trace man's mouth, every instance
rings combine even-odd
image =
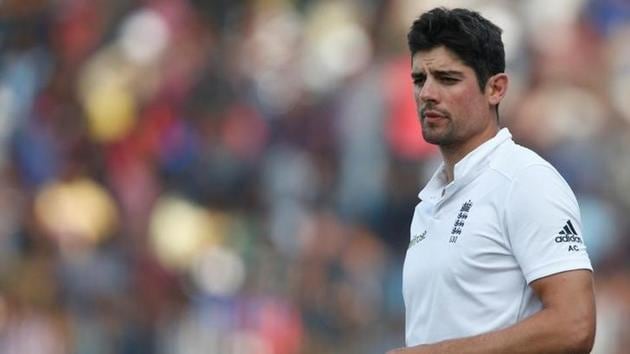
[[[421,116],[422,120],[437,121],[435,120],[443,119],[447,118],[447,114],[446,114],[434,109],[430,109],[422,108],[420,114],[421,112]]]

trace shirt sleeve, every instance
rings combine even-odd
[[[576,198],[568,185],[556,170],[549,165],[540,164],[527,167],[513,180],[511,188],[506,197],[505,214],[508,241],[528,283],[543,277],[568,270],[587,269],[593,271],[587,252],[582,233],[580,213]]]

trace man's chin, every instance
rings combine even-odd
[[[424,139],[427,143],[435,145],[442,145],[448,141],[447,137],[442,134],[437,134],[423,130],[422,133]]]

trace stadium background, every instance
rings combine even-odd
[[[411,213],[419,190],[440,160],[434,147],[423,145],[412,102],[405,38],[407,27],[420,11],[438,5],[474,7],[503,27],[511,85],[506,101],[501,106],[501,119],[517,140],[553,162],[575,190],[581,204],[585,238],[597,272],[598,330],[595,353],[616,354],[630,347],[630,79],[630,4],[623,0],[443,1],[183,0],[1,0],[0,5],[0,353],[39,354],[75,353],[274,354],[378,354],[403,344],[404,318],[400,278]]]

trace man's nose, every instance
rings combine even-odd
[[[437,88],[433,79],[427,78],[423,85],[420,89],[418,97],[422,102],[437,102],[438,100]]]

